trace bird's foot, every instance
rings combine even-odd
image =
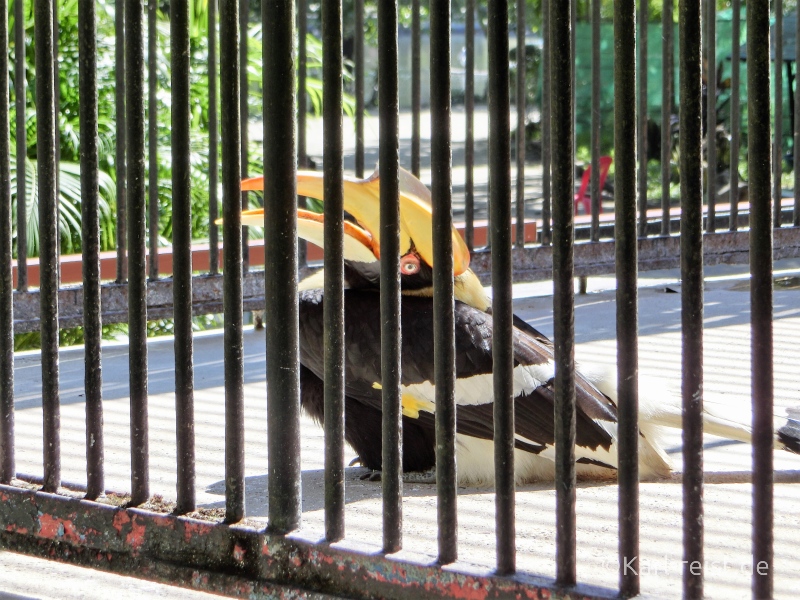
[[[356,465],[362,465],[362,461],[361,457],[357,456],[356,457],[352,459],[348,465],[350,467],[352,467]]]
[[[360,480],[364,481],[377,482],[381,481],[381,471],[370,471],[360,476]]]
[[[403,474],[403,481],[406,483],[427,483],[432,484],[436,483],[436,470],[434,466],[431,470],[423,471],[407,472]]]

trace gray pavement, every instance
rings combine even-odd
[[[706,585],[708,598],[745,597],[750,582],[750,447],[707,437],[705,458]],[[750,398],[749,293],[742,267],[718,267],[707,270],[704,343],[706,401],[745,407]],[[641,393],[680,393],[680,286],[675,272],[643,273],[640,292],[640,351]],[[205,507],[223,507],[224,491],[222,334],[212,330],[195,336],[196,412],[198,502]],[[646,597],[680,597],[681,557],[681,488],[678,477],[674,481],[641,484],[642,587]],[[0,551],[0,590],[23,597],[89,597],[110,591],[123,597],[127,592],[166,597],[192,597],[172,587],[139,588],[129,579],[49,563]],[[617,485],[582,483],[578,490],[578,575],[580,580],[616,588]],[[176,482],[173,338],[149,342],[150,428],[152,492],[174,500]],[[247,514],[254,524],[265,523],[267,455],[264,332],[249,329],[245,333]],[[800,564],[795,535],[800,523],[800,457],[781,452],[775,454],[775,597],[794,598],[800,582]],[[104,345],[103,360],[107,488],[119,491],[129,490],[128,393],[127,348],[122,341]],[[552,577],[554,573],[555,495],[551,484],[521,486],[517,493],[517,540],[519,570]],[[578,297],[575,316],[578,362],[614,366],[615,360],[613,278],[590,278],[589,294]],[[777,412],[800,403],[800,384],[797,375],[800,358],[800,290],[795,286],[775,291],[775,399]],[[15,375],[18,471],[42,475],[42,417],[38,353],[18,354]],[[83,349],[61,350],[63,480],[84,483]],[[489,571],[494,563],[494,499],[491,490],[476,488],[459,489],[459,567]],[[377,550],[381,534],[380,484],[361,481],[362,468],[347,469],[347,537],[343,545]],[[435,485],[405,484],[403,558],[429,562],[436,555]],[[305,416],[302,423],[303,535],[318,540],[323,534],[323,437],[321,429]],[[544,282],[515,286],[515,311],[545,333],[552,334],[550,283]],[[681,463],[679,431],[664,441],[678,471]],[[800,276],[800,261],[783,261],[775,266],[780,277]],[[64,579],[76,584],[69,594],[54,582]]]

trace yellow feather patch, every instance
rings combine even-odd
[[[408,393],[403,393],[401,396],[401,400],[402,414],[407,417],[417,419],[421,410],[431,413],[435,413],[435,404],[425,399],[418,398]],[[375,389],[382,389],[381,383],[376,382],[371,386]]]

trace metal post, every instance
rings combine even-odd
[[[128,289],[129,311],[129,378],[130,382],[132,493],[131,505],[144,503],[149,497],[149,468],[148,399],[146,281],[145,181],[144,140],[145,117],[144,112],[144,65],[143,0],[125,0],[126,39],[125,44],[127,129],[127,213],[129,246],[128,265],[129,285]]]
[[[117,255],[116,280],[119,283],[126,281],[128,272],[127,251],[127,167],[126,157],[127,145],[126,93],[126,76],[125,43],[126,39],[125,20],[125,0],[115,0],[115,102],[116,148],[115,157],[117,213],[116,244]]]
[[[246,178],[249,173],[249,84],[248,72],[249,18],[250,9],[249,0],[240,0],[239,23],[240,80],[241,150],[241,178]],[[249,270],[249,228],[245,225],[242,229],[242,252],[243,260],[242,267],[245,273]],[[241,210],[247,210],[249,203],[248,192],[241,192]]]
[[[432,129],[431,150],[434,260],[433,258],[434,359],[437,504],[438,520],[438,562],[443,565],[457,560],[457,500],[456,437],[454,300],[452,229],[453,223],[452,208],[451,89],[450,63],[451,25],[450,0],[432,0],[430,6],[430,33],[431,123]]]
[[[364,99],[364,0],[355,0],[355,37],[354,41],[355,49],[355,80],[356,114],[355,118],[356,128],[355,171],[356,177],[363,178],[364,174],[364,114],[365,110]]]
[[[387,553],[398,552],[402,547],[402,422],[400,386],[401,379],[399,233],[399,169],[398,31],[397,0],[381,0],[378,5],[379,99],[380,137],[379,143],[380,171],[380,239],[381,271],[380,286],[382,405],[382,480],[383,502],[383,551]]]
[[[516,191],[516,246],[520,248],[524,247],[525,239],[525,158],[526,133],[525,129],[526,113],[526,77],[525,0],[516,0],[516,18],[517,22],[516,39],[517,43],[516,56],[517,69],[516,76],[516,108],[517,124],[516,147],[516,166],[517,170]]]
[[[475,89],[474,79],[475,65],[474,55],[475,37],[475,0],[466,0],[465,31],[465,48],[466,52],[465,77],[465,117],[466,123],[465,142],[465,242],[470,252],[474,249],[474,111]]]
[[[34,26],[36,53],[37,158],[38,163],[40,262],[40,314],[41,326],[42,396],[44,416],[44,491],[55,492],[60,484],[60,434],[58,294],[57,210],[54,87],[52,0],[34,0]]]
[[[219,215],[218,197],[219,171],[218,154],[219,150],[218,119],[218,95],[217,40],[216,32],[217,22],[217,0],[209,0],[208,9],[208,80],[209,146],[209,272],[216,275],[219,271],[219,227],[215,223]]]
[[[0,483],[8,484],[15,475],[14,436],[14,346],[13,313],[12,252],[12,219],[10,173],[10,157],[8,53],[4,52],[0,54]],[[0,0],[0,47],[8,47],[8,0]],[[20,46],[15,47],[18,56]]]
[[[79,4],[79,47],[80,63],[79,70],[81,142],[80,146],[83,286],[84,316],[83,321],[85,353],[86,452],[87,466],[87,498],[94,499],[104,493],[104,456],[101,348],[102,329],[101,316],[99,198],[98,181],[98,168],[97,41],[96,12],[94,0],[81,0]]]
[[[591,124],[591,169],[590,182],[591,204],[591,241],[599,241],[599,214],[601,209],[602,193],[600,186],[600,129],[601,125],[600,112],[601,79],[600,20],[601,0],[592,0],[591,8],[592,12],[591,20],[592,24],[592,76],[591,101],[592,105]],[[581,278],[581,282],[586,282],[585,278]]]
[[[343,89],[342,72],[342,0],[322,0],[323,81],[324,173],[324,210],[325,214],[324,241],[324,303],[323,308],[324,330],[324,417],[325,439],[325,537],[328,542],[336,542],[345,537],[344,421],[345,388],[344,369],[345,354],[344,333],[344,239],[343,226],[344,194],[343,171],[343,131],[342,108]]]
[[[648,1],[640,1],[638,19],[638,43],[634,40],[638,54],[638,62],[636,72],[638,76],[638,100],[637,113],[638,127],[630,128],[637,140],[638,162],[638,200],[639,204],[638,235],[645,238],[647,234],[647,122],[647,86],[648,52],[647,48],[648,6]],[[615,48],[619,41],[616,37]],[[620,68],[616,65],[615,72]],[[616,168],[619,169],[619,161]]]
[[[741,0],[732,0],[732,7],[733,14],[732,21],[732,42],[733,54],[731,68],[731,89],[730,130],[731,134],[730,151],[730,168],[729,199],[730,207],[729,230],[734,231],[738,230],[739,173],[740,132],[741,126],[740,103],[740,58],[739,54],[741,31],[740,15],[741,11]],[[800,161],[800,153],[795,152],[796,161]],[[800,191],[800,180],[798,180],[798,191]],[[800,171],[796,168],[796,173]]]
[[[25,27],[24,0],[14,0],[15,60],[16,154],[17,183],[16,190],[18,199],[27,199],[26,186],[27,131],[26,116],[27,97],[26,92],[26,40]],[[18,225],[17,232],[17,290],[22,291],[27,291],[27,210],[26,201],[17,201],[17,221]]]
[[[420,124],[421,101],[421,47],[420,8],[420,0],[412,0],[412,21],[411,34],[412,38],[411,53],[411,87],[412,109],[411,171],[418,178],[420,174]],[[432,35],[430,44],[434,44]],[[431,52],[431,61],[434,56]],[[434,86],[431,86],[432,94]],[[436,85],[440,85],[437,80]]]
[[[702,206],[703,197],[702,176],[702,119],[701,0],[683,0],[679,6],[680,49],[680,115],[681,197],[682,201],[681,224],[682,329],[683,467],[683,592],[684,598],[703,598],[703,541],[704,537],[702,493],[703,485],[702,411],[703,403],[703,291]]]
[[[307,146],[307,95],[306,91],[307,69],[307,51],[306,47],[308,30],[307,21],[308,14],[307,5],[307,0],[297,0],[297,15],[296,13],[298,46],[297,55],[297,79],[298,83],[297,102],[297,138],[298,166],[303,169],[309,168]],[[304,268],[307,264],[307,245],[304,240],[298,240],[298,265]],[[299,196],[297,200],[298,208],[305,209],[307,205],[305,197]],[[323,54],[323,61],[328,57]]]
[[[278,0],[262,3],[262,27],[270,33],[263,38],[264,126],[264,185],[265,227],[265,255],[271,257],[265,267],[265,311],[270,317],[266,321],[269,475],[269,530],[276,533],[285,533],[300,526],[301,516],[299,362],[297,273],[296,144],[296,98],[294,85],[278,86],[274,82],[295,80],[294,57],[294,0]]]
[[[673,0],[664,0],[662,8],[662,73],[661,166],[661,202],[662,214],[660,235],[665,236],[670,236],[670,197],[672,141],[672,127],[671,120],[673,108],[674,92],[674,39]]]
[[[716,0],[705,0],[705,30],[704,34],[705,52],[706,108],[706,181],[707,209],[706,232],[714,232],[716,228],[717,151],[716,136],[717,115],[716,110],[717,83],[716,64]]]
[[[639,594],[639,547],[638,370],[637,210],[637,142],[642,143],[642,136],[637,134],[637,121],[626,117],[636,112],[636,17],[634,0],[618,0],[614,5],[614,96],[615,116],[614,139],[616,165],[615,188],[615,252],[617,279],[616,302],[618,408],[619,558],[620,595],[625,598]],[[646,168],[646,157],[639,147],[639,202],[642,198],[642,167]],[[642,101],[643,86],[640,78],[639,97],[639,128],[645,121],[641,111],[647,107]],[[638,74],[642,76],[642,53],[640,49]],[[640,43],[646,22],[640,24]],[[643,222],[640,202],[639,233]]]
[[[493,377],[494,404],[493,408],[494,440],[497,573],[505,575],[516,571],[515,495],[513,355],[511,230],[510,139],[508,41],[508,0],[488,0],[489,126],[489,170],[491,185],[489,192],[490,228],[492,253]]]
[[[221,150],[224,250],[224,356],[225,378],[225,493],[226,523],[239,522],[245,515],[244,442],[243,337],[242,291],[243,291],[241,214],[239,209],[241,164],[240,73],[239,34],[239,0],[220,0],[220,76]]]
[[[774,211],[773,224],[774,228],[780,228],[782,224],[782,184],[781,186],[783,143],[783,0],[774,0],[774,58],[773,62],[774,72],[773,80],[775,97],[774,104],[773,157],[772,161],[773,173],[772,177],[773,191],[773,207]]]
[[[794,98],[794,147],[793,151],[794,159],[794,172],[795,174],[794,191],[793,224],[794,228],[800,226],[800,93],[795,89]],[[796,35],[795,40],[800,39],[800,18],[796,18]],[[795,63],[795,81],[797,81],[798,74],[800,70],[797,69],[797,60]],[[738,7],[740,0],[734,0],[734,6]],[[735,18],[734,24],[738,26],[738,19]],[[790,84],[790,90],[792,89]]]
[[[157,280],[159,276],[158,244],[159,232],[159,188],[158,177],[159,173],[158,148],[158,109],[157,90],[158,86],[157,73],[157,14],[158,0],[148,0],[147,6],[148,18],[148,158],[148,179],[149,247],[149,280]],[[170,19],[173,10],[171,5],[170,10]]]
[[[541,241],[543,246],[549,245],[551,241],[551,158],[552,154],[551,141],[551,118],[552,114],[551,91],[552,50],[551,21],[551,0],[542,0],[542,25],[543,47],[542,86],[542,175],[543,200],[542,209],[542,226]]]
[[[773,596],[773,403],[774,398],[773,363],[773,334],[772,329],[773,295],[772,270],[773,226],[770,208],[770,110],[768,94],[748,94],[749,148],[748,156],[750,221],[752,401],[753,411],[753,487],[752,544],[753,562],[752,597],[757,598],[769,598]],[[747,80],[748,88],[754,90],[769,90],[770,45],[769,0],[751,0],[747,5],[747,51],[748,59]]]

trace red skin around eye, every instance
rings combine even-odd
[[[400,258],[400,270],[401,274],[406,275],[416,274],[420,269],[420,260],[418,256],[412,252]]]

